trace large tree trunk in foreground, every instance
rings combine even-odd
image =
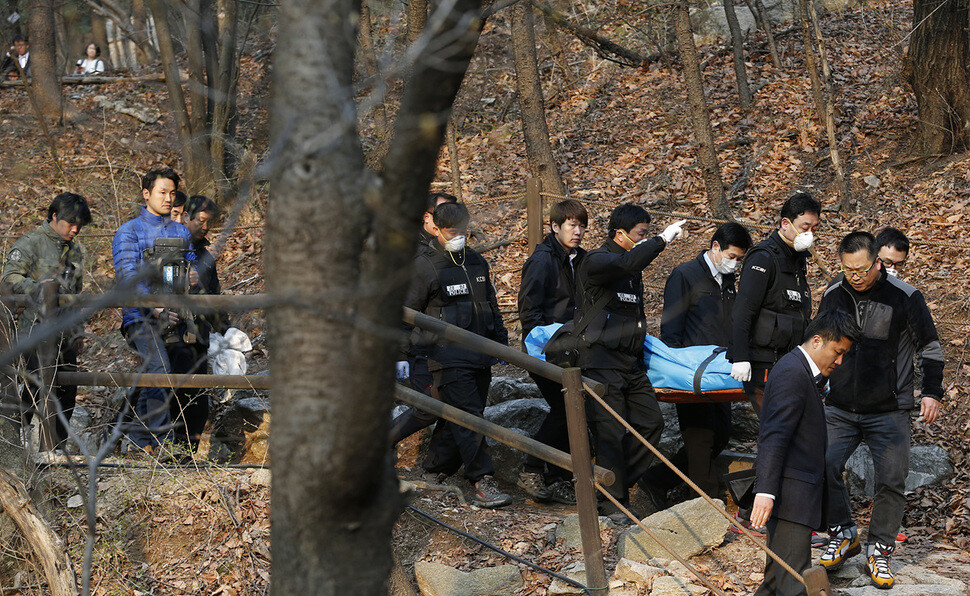
[[[690,21],[687,0],[680,0],[675,15],[675,29],[689,103],[691,120],[697,147],[698,160],[703,177],[711,211],[718,217],[731,218],[730,208],[727,203],[705,96],[698,57]]]
[[[455,11],[432,36],[438,39],[436,57],[419,56],[404,90],[392,144],[385,163],[385,184],[369,185],[356,127],[353,74],[358,4],[352,0],[290,0],[280,10],[272,108],[273,154],[268,158],[272,192],[267,230],[267,284],[282,302],[268,312],[273,378],[274,413],[271,452],[274,470],[272,524],[273,594],[372,596],[386,592],[391,562],[391,529],[401,507],[386,440],[393,392],[393,368],[400,332],[401,308],[409,279],[411,258],[449,111],[479,36],[481,20],[467,17],[478,5],[470,0],[457,0]]]
[[[30,87],[40,112],[46,117],[60,120],[62,116],[62,106],[61,87],[58,80],[56,65],[53,0],[36,0],[31,7],[28,24],[31,44],[30,61],[31,72]]]
[[[517,89],[530,175],[542,180],[544,191],[562,196],[566,196],[566,189],[559,172],[551,146],[537,61],[533,11],[531,3],[521,0],[511,7],[511,23],[512,47],[515,64]]]
[[[913,22],[916,27],[912,34],[908,57],[911,68],[911,84],[915,92],[918,108],[917,136],[915,150],[923,154],[950,153],[970,146],[970,32],[970,0],[914,0]]]

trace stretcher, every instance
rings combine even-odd
[[[647,335],[644,344],[644,358],[648,376],[656,392],[658,400],[675,403],[720,403],[748,400],[741,384],[730,376],[731,363],[727,361],[724,348],[712,345],[671,348],[655,337]],[[524,341],[527,353],[535,357],[545,360],[543,349],[549,339],[561,325],[557,323],[534,328]]]

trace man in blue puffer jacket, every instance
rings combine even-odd
[[[189,246],[191,236],[189,230],[181,224],[171,220],[170,213],[180,179],[177,173],[169,168],[151,170],[142,179],[142,191],[146,204],[137,217],[121,225],[113,238],[112,249],[116,280],[119,285],[135,277],[142,269],[145,251],[152,248],[158,238],[171,238],[184,239]],[[168,353],[183,344],[184,337],[165,337],[165,330],[179,327],[181,322],[176,312],[161,309],[135,308],[123,308],[122,313],[122,331],[128,342],[140,354],[144,373],[173,373]],[[160,388],[148,388],[138,391],[133,413],[137,429],[129,433],[129,437],[135,445],[152,453],[168,431],[163,432],[171,423],[167,390]],[[151,294],[150,281],[144,280],[137,283],[136,294]],[[191,271],[190,284],[197,284],[197,273]],[[193,265],[195,260],[194,253],[188,252],[185,257]]]

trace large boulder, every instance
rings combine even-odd
[[[659,442],[656,446],[666,457],[671,458],[683,445],[683,441],[679,425],[675,404],[667,402],[658,402],[664,422],[664,428]]]
[[[525,453],[486,436],[486,442],[492,459],[495,472],[495,477],[504,482],[511,484],[516,484],[519,474],[522,470],[526,457]],[[524,430],[516,428],[511,428],[510,430],[524,436],[530,436]]]
[[[490,422],[506,428],[522,429],[527,435],[532,436],[536,433],[543,422],[550,409],[546,401],[542,399],[516,399],[485,408],[483,417]]]
[[[77,405],[74,409],[70,420],[70,424],[79,441],[80,445],[81,453],[96,454],[107,438],[107,432],[108,426],[100,423],[100,421],[94,419],[88,409],[82,405]]]
[[[938,446],[913,446],[911,449],[909,473],[906,480],[906,491],[909,492],[923,486],[937,483],[951,476],[954,470],[947,453],[944,449]],[[872,497],[875,489],[874,467],[871,453],[867,445],[861,444],[846,463],[847,479],[847,487],[852,493]]]
[[[682,577],[663,576],[655,579],[650,592],[650,596],[691,596],[695,595],[700,596],[709,593],[708,588],[697,585]]]
[[[486,403],[490,405],[498,404],[507,401],[521,399],[541,399],[542,395],[537,386],[531,378],[525,377],[494,377],[491,382]]]
[[[721,544],[728,529],[729,522],[702,498],[696,498],[656,513],[643,520],[643,524],[662,540],[665,544],[683,557],[690,557]],[[617,556],[637,562],[648,562],[652,559],[663,559],[671,555],[637,526],[620,535],[617,547]],[[724,502],[715,500],[722,508]]]
[[[421,594],[425,596],[513,596],[523,584],[521,573],[515,565],[508,565],[484,568],[469,572],[463,572],[443,564],[421,561],[417,561],[414,568],[417,581]]]
[[[556,529],[556,543],[561,543],[568,549],[582,549],[582,542],[579,518],[579,514],[569,514]],[[600,531],[615,526],[608,517],[600,515],[598,519]]]
[[[214,424],[209,439],[209,458],[220,463],[269,464],[268,447],[270,420],[270,410],[268,401],[259,396],[251,396],[232,402]]]
[[[740,443],[751,442],[757,442],[760,425],[760,421],[749,401],[732,402],[732,418],[731,439]]]

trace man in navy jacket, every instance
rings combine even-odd
[[[751,516],[752,523],[758,527],[767,525],[769,547],[794,569],[801,572],[811,565],[811,536],[813,529],[823,526],[824,471],[826,439],[826,427],[820,387],[842,361],[844,355],[859,336],[859,330],[851,315],[837,311],[828,311],[817,316],[808,326],[805,341],[780,359],[769,374],[764,393],[756,463],[755,498]],[[805,594],[805,586],[768,557],[763,581],[755,596],[792,596]]]
[[[186,226],[171,220],[170,213],[180,179],[177,173],[169,167],[148,172],[142,179],[143,197],[146,203],[137,217],[122,224],[113,238],[112,249],[116,280],[120,285],[141,273],[145,251],[152,248],[158,238],[182,238],[188,247],[192,236]],[[122,313],[122,331],[129,343],[140,354],[144,373],[173,373],[167,351],[182,341],[166,341],[164,330],[181,323],[176,312],[161,309],[123,308]],[[169,411],[169,396],[163,388],[147,388],[139,392],[134,409],[137,429],[129,433],[130,440],[137,446],[151,453],[167,434],[171,419]],[[138,283],[135,292],[139,294],[152,293],[148,280]],[[199,279],[194,269],[189,279],[194,286]],[[195,256],[190,250],[185,258],[194,264]]]

